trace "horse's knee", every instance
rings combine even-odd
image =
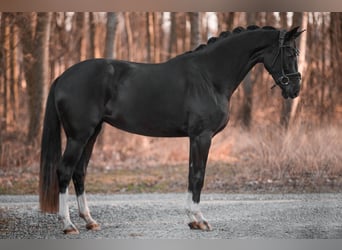
[[[72,173],[73,172],[66,168],[61,166],[57,169],[57,173],[59,185],[59,192],[61,193],[65,193],[68,186],[70,182],[72,174]]]
[[[85,173],[84,171],[80,171],[76,170],[73,174],[72,179],[74,184],[76,195],[78,196],[84,193],[85,188],[84,190]]]

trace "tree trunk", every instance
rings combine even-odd
[[[127,59],[131,61],[133,60],[133,35],[130,22],[130,16],[128,12],[125,12],[124,15],[125,24],[125,28],[127,39],[127,53],[128,51]]]
[[[330,64],[331,72],[330,90],[329,92],[332,103],[336,106],[334,108],[336,111],[336,107],[340,107],[341,112],[342,110],[342,79],[342,38],[342,12],[331,12],[330,15],[330,26],[329,30],[330,34],[330,45],[331,49],[330,54],[331,60]],[[334,112],[335,116],[337,112]]]
[[[276,18],[273,12],[266,12],[265,18],[266,20],[267,25],[274,26],[276,26],[274,25],[278,22],[276,22]]]
[[[154,28],[153,13],[149,12],[146,12],[146,24],[147,42],[146,48],[147,50],[147,62],[152,62],[152,58],[155,58],[154,52],[155,54],[155,49]]]
[[[286,30],[288,29],[287,20],[287,12],[280,12],[279,15],[280,15],[280,19],[281,29],[286,29]]]
[[[83,12],[76,12],[75,15],[75,23],[73,27],[74,41],[73,43],[75,44],[75,49],[73,52],[75,62],[79,62],[80,61],[84,58],[84,60],[86,56],[82,56],[82,42],[84,39],[84,33],[85,13]],[[85,52],[84,55],[86,54]]]
[[[94,20],[94,13],[92,12],[91,11],[88,15],[88,31],[89,29],[88,35],[89,35],[87,39],[88,39],[88,46],[87,55],[87,59],[91,59],[95,57],[95,42],[96,26]]]
[[[234,28],[233,25],[234,27],[235,12],[219,12],[217,13],[218,21],[218,31],[221,32],[226,31],[230,31]]]
[[[154,13],[153,14],[154,32],[154,42],[155,46],[154,53],[154,63],[159,63],[161,60],[161,39],[162,35],[161,26],[161,17],[160,13],[156,12]]]
[[[186,51],[187,49],[187,45],[186,40],[187,36],[186,25],[186,13],[178,13],[177,24],[177,51],[176,53],[177,55],[182,53]]]
[[[117,22],[117,17],[116,13],[112,12],[108,12],[107,14],[106,33],[105,48],[104,57],[107,58],[113,58],[114,56],[114,44],[116,31],[118,20]]]
[[[297,99],[289,99],[283,100],[282,105],[280,120],[280,125],[286,129],[287,129],[292,122],[293,122],[298,105],[300,98],[300,97],[295,98]],[[306,39],[306,32],[305,32],[298,38],[299,42],[299,50],[301,51],[298,62],[298,70],[302,75],[306,74],[304,73],[305,67],[305,61]],[[301,26],[301,29],[306,29],[307,25],[307,13],[305,12],[295,12],[293,16],[292,27]],[[282,20],[283,25],[287,21],[283,20]],[[282,19],[284,16],[281,15]],[[303,85],[304,81],[302,81]]]
[[[170,32],[169,41],[168,54],[168,58],[169,58],[173,57],[176,53],[177,49],[177,27],[176,18],[176,14],[177,13],[173,12],[171,14],[171,23]]]
[[[229,12],[227,17],[226,20],[227,30],[233,30],[234,26],[234,21],[236,14],[235,16],[235,12]]]
[[[305,80],[306,66],[307,68],[305,57],[306,59],[306,48],[307,36],[307,32],[303,32],[299,38],[298,37],[299,42],[299,46],[300,54],[298,60],[298,71],[303,75],[303,79],[301,83],[302,84],[301,89],[305,89],[306,85],[305,87],[306,82]],[[297,26],[301,26],[301,30],[305,30],[307,29],[308,21],[308,14],[307,12],[303,12],[296,15],[301,15],[301,19],[298,18],[298,20],[295,19],[296,13],[294,14],[293,27]],[[297,98],[293,99],[291,109],[289,121],[289,124],[293,123],[294,121],[300,99],[300,94]]]
[[[9,54],[8,56],[9,48],[9,35],[8,14],[4,13],[3,13],[1,17],[1,31],[0,38],[1,40],[0,45],[1,45],[0,49],[1,49],[0,55],[1,63],[2,87],[3,95],[3,113],[0,122],[3,123],[3,130],[5,131],[7,130],[8,120],[8,84],[9,86],[8,79],[8,66],[9,68],[8,62]]]
[[[5,30],[4,32],[5,27],[5,23],[4,14],[2,13],[0,13],[0,94],[2,93],[3,81],[3,74],[5,67],[3,62],[4,56],[4,36]],[[2,157],[2,135],[3,131],[2,120],[2,116],[0,112],[0,166],[2,166],[2,161],[1,163]],[[2,104],[0,100],[0,105]],[[2,100],[5,98],[1,98]]]
[[[242,101],[242,105],[239,114],[240,112],[241,121],[244,128],[249,129],[250,129],[252,117],[252,113],[253,87],[253,82],[251,74],[251,72],[248,72],[242,83],[243,93],[244,93],[244,97]],[[251,24],[255,23],[255,17],[254,13],[247,12],[246,16],[246,20],[247,24]]]
[[[12,117],[14,122],[16,121],[17,115],[19,108],[18,98],[19,92],[18,94],[19,88],[19,79],[18,74],[19,76],[19,71],[17,61],[17,48],[18,40],[16,35],[17,33],[17,28],[14,24],[14,19],[12,16],[11,20],[10,31],[10,101],[12,112]]]
[[[29,125],[27,139],[29,143],[36,142],[39,135],[41,125],[43,105],[43,99],[46,98],[48,85],[47,83],[49,74],[48,75],[49,66],[48,68],[49,43],[50,31],[51,13],[37,13],[36,24],[34,22],[35,18],[33,14],[29,14],[23,13],[20,22],[21,30],[20,28],[24,57],[24,69],[27,85],[29,113]],[[34,26],[36,30],[32,30]]]
[[[16,117],[19,109],[18,102],[18,77],[19,71],[17,65],[17,44],[18,40],[16,36],[15,13],[2,13],[1,22],[1,29],[0,33],[1,39],[0,44],[1,50],[0,55],[1,65],[0,74],[2,77],[2,84],[0,84],[3,94],[3,109],[2,120],[1,122],[5,123],[3,127],[5,131],[9,125],[15,125]]]
[[[190,17],[191,29],[190,48],[191,50],[196,48],[200,43],[201,41],[200,22],[200,13],[196,12],[193,12],[189,13]]]

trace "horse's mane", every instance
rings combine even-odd
[[[239,34],[243,32],[255,30],[259,29],[268,30],[275,30],[277,29],[271,26],[266,26],[260,27],[256,25],[250,25],[245,28],[240,26],[235,28],[231,31],[225,31],[220,33],[218,37],[212,37],[208,39],[206,44],[201,44],[193,50],[186,52],[187,53],[195,52],[201,50],[205,48],[209,45],[221,40],[236,35],[234,34]]]

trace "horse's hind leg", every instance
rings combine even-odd
[[[63,229],[64,233],[69,234],[77,234],[78,231],[75,225],[71,222],[69,213],[68,200],[68,186],[74,171],[81,157],[87,141],[89,140],[85,139],[79,140],[68,137],[66,147],[63,155],[62,160],[58,167],[57,172],[59,183],[59,210],[58,214],[60,219],[63,223]]]
[[[99,230],[100,228],[99,224],[91,217],[89,208],[88,207],[87,202],[84,185],[88,163],[91,156],[94,145],[97,137],[101,129],[102,125],[101,123],[96,129],[94,133],[88,142],[84,150],[80,160],[74,172],[72,177],[75,188],[77,199],[79,209],[79,213],[80,217],[84,219],[86,223],[86,228],[90,230]]]

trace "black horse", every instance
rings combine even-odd
[[[87,229],[98,230],[100,227],[90,215],[85,196],[84,185],[86,170],[94,144],[104,122],[123,130],[142,135],[160,137],[190,137],[190,150],[188,188],[189,197],[186,211],[189,217],[189,225],[191,229],[211,230],[210,226],[200,211],[199,206],[201,190],[203,186],[207,158],[212,138],[227,125],[229,118],[229,102],[232,95],[249,70],[257,63],[263,63],[266,69],[272,76],[275,82],[281,89],[284,98],[295,98],[299,94],[301,76],[297,69],[297,59],[298,51],[295,45],[295,40],[300,34],[297,27],[288,32],[269,27],[250,26],[246,29],[240,27],[231,32],[224,32],[217,38],[209,39],[207,45],[201,45],[196,49],[159,64],[146,64],[107,59],[94,59],[81,62],[71,67],[55,80],[51,87],[48,98],[45,115],[41,149],[40,182],[40,207],[43,212],[57,212],[63,223],[64,233],[79,233],[70,219],[67,201],[69,184],[72,178],[75,187],[80,215],[85,220]],[[61,153],[61,125],[65,132],[67,140],[64,154]]]

